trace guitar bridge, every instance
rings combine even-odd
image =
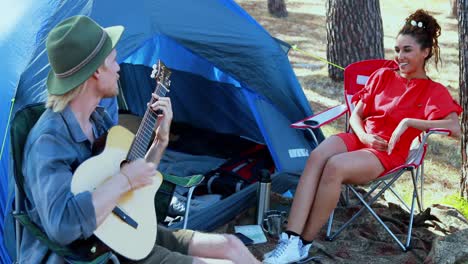
[[[138,223],[131,217],[123,211],[120,207],[116,206],[113,210],[112,212],[117,216],[123,221],[127,224],[136,229],[138,227]]]

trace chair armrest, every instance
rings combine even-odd
[[[105,253],[104,253],[91,261],[78,261],[71,259],[65,259],[72,264],[98,264],[107,263],[111,262],[115,264],[119,264],[120,262],[116,256],[110,251]]]
[[[204,176],[200,174],[186,177],[182,177],[164,173],[162,173],[164,181],[167,181],[178,186],[182,186],[183,187],[188,188],[199,185],[204,179]]]
[[[349,111],[345,103],[328,109],[315,115],[306,118],[290,125],[290,127],[300,129],[307,129],[309,128],[316,129],[337,119]]]
[[[447,129],[441,128],[433,128],[424,132],[422,138],[421,136],[419,147],[415,149],[410,150],[410,151],[406,165],[408,166],[410,165],[415,167],[420,165],[422,162],[424,158],[427,149],[426,143],[429,136],[433,134],[445,135],[449,136],[451,133],[451,131]]]
[[[449,136],[451,135],[451,131],[447,129],[443,128],[432,128],[430,129],[426,130],[421,140],[421,144],[424,145],[426,142],[428,137],[433,134],[436,134]]]
[[[169,174],[163,174],[163,180],[171,183],[177,186],[181,186],[187,188],[189,188],[187,199],[185,205],[185,211],[183,223],[183,229],[186,229],[188,224],[190,207],[190,203],[192,199],[192,195],[194,190],[197,186],[201,184],[204,179],[204,175],[199,174],[186,177],[182,177]]]
[[[432,128],[426,131],[427,136],[428,135],[433,134],[438,134],[450,136],[451,135],[451,131],[447,129],[443,128]]]
[[[111,251],[106,252],[98,256],[91,260],[84,261],[80,260],[80,256],[76,255],[71,249],[65,246],[62,246],[55,242],[49,239],[45,233],[33,222],[30,219],[26,212],[14,212],[13,215],[15,219],[35,237],[44,244],[52,251],[58,255],[64,257],[69,263],[76,264],[95,264],[106,263],[111,260],[114,263],[119,263],[118,259],[115,256]]]
[[[33,222],[30,219],[26,212],[14,212],[13,215],[16,220],[25,228],[36,238],[44,244],[51,250],[57,254],[64,257],[68,256],[72,256],[74,255],[72,251],[66,247],[60,245],[49,239],[45,233]]]

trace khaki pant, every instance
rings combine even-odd
[[[193,236],[194,231],[190,230],[171,230],[158,224],[157,236],[157,240],[155,245],[153,249],[150,253],[145,259],[138,261],[131,261],[127,259],[121,260],[121,263],[139,263],[144,264],[148,263],[175,264],[193,264],[193,257],[187,255],[188,251],[189,244]]]

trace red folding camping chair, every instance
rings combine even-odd
[[[349,190],[355,195],[363,206],[345,223],[333,234],[331,235],[334,212],[330,215],[327,231],[327,239],[331,241],[335,238],[359,216],[363,211],[367,209],[405,252],[410,248],[412,226],[416,201],[420,212],[423,210],[423,202],[424,164],[423,164],[427,146],[427,138],[432,134],[437,134],[450,135],[450,131],[445,129],[431,129],[423,132],[412,147],[406,163],[385,173],[384,175],[370,182],[370,188],[364,196],[357,192],[353,185],[346,184],[344,189],[345,204],[349,207]],[[346,117],[345,132],[352,132],[349,123],[349,118],[354,108],[354,104],[350,101],[354,94],[362,89],[370,76],[375,70],[385,67],[397,67],[396,62],[389,60],[366,60],[351,64],[345,68],[344,77],[344,91],[345,103],[331,108],[312,116],[292,124],[291,127],[299,129],[304,129],[312,133],[312,129],[316,129],[337,119],[343,115]],[[395,235],[370,206],[387,190],[390,190],[401,202],[409,212],[409,224],[407,232],[407,238],[405,244],[399,239]],[[411,173],[413,188],[413,192],[411,206],[408,206],[391,186],[407,171]],[[382,187],[375,196],[371,196],[379,187]]]

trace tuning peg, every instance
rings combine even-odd
[[[155,74],[156,73],[152,72],[150,77],[153,78],[155,78]]]
[[[157,65],[155,64],[154,63],[152,67],[154,71],[155,70],[157,69]]]

